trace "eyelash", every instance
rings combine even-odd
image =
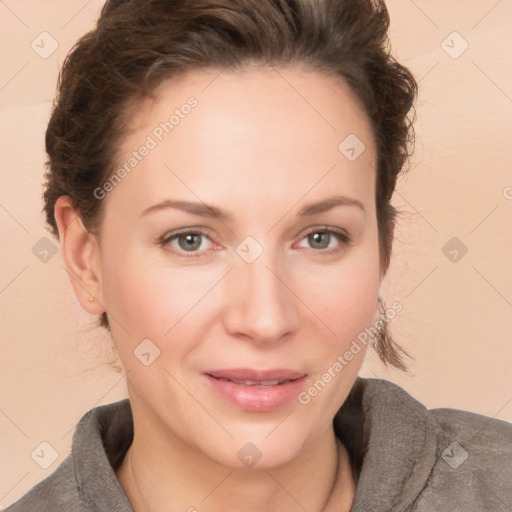
[[[351,236],[345,231],[327,227],[321,228],[314,228],[305,233],[301,240],[302,240],[310,235],[319,233],[324,234],[334,235],[344,247],[352,242]],[[163,247],[169,246],[170,242],[176,239],[180,236],[190,234],[203,236],[210,239],[209,235],[200,229],[189,229],[178,232],[164,235],[158,240],[158,244]],[[172,251],[181,257],[190,258],[195,258],[203,256],[204,251],[199,252],[195,251],[191,252],[181,250],[179,251],[173,248]],[[321,249],[317,250],[313,248],[309,248],[313,251],[325,256],[334,254],[341,252],[342,248]]]

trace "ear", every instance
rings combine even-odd
[[[104,312],[101,282],[101,270],[99,246],[96,237],[85,228],[80,217],[75,209],[69,196],[60,196],[56,202],[54,209],[54,213],[59,233],[59,237],[63,258],[76,295],[83,309],[92,314],[98,315]]]

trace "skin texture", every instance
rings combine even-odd
[[[147,136],[192,96],[198,103],[107,195],[99,239],[86,231],[67,197],[60,197],[55,209],[65,261],[80,304],[93,315],[107,311],[115,343],[125,370],[136,428],[133,443],[117,475],[135,510],[292,511],[349,510],[355,488],[345,448],[337,445],[331,421],[350,390],[366,354],[363,348],[306,406],[295,400],[274,411],[248,412],[232,406],[212,391],[201,372],[215,368],[287,368],[308,373],[305,391],[344,354],[358,334],[373,323],[381,278],[375,200],[376,152],[369,121],[348,87],[338,79],[296,67],[225,72],[206,70],[190,72],[160,84],[153,97],[132,106],[127,117],[131,129],[119,145],[119,167],[147,140]],[[223,221],[168,208],[142,216],[144,210],[166,199],[204,202],[230,212],[233,219]],[[346,205],[303,218],[297,215],[304,206],[340,194],[359,200],[366,210]],[[181,237],[159,246],[159,239],[184,228],[204,231],[207,236],[196,238],[194,258]],[[355,161],[349,161],[337,148],[349,134],[356,134],[367,148]],[[143,339],[150,339],[161,352],[151,365],[145,366],[133,353]],[[264,252],[250,264],[236,250],[247,236],[254,237]],[[253,468],[246,467],[236,454],[249,441],[257,447],[262,456]],[[309,235],[327,227],[349,232],[350,244],[328,235],[319,241]]]

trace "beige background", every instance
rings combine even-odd
[[[406,212],[399,224],[391,267],[383,292],[389,306],[399,300],[405,309],[390,323],[394,336],[417,358],[408,375],[386,370],[370,351],[361,375],[384,377],[398,383],[427,407],[454,407],[512,421],[512,347],[510,330],[512,307],[512,140],[512,66],[512,1],[389,0],[392,23],[391,38],[395,54],[414,71],[420,86],[417,129],[417,149],[411,172],[401,180],[394,203]],[[51,238],[44,228],[41,212],[41,186],[44,158],[43,136],[55,89],[58,69],[74,41],[91,26],[103,1],[0,0],[2,59],[0,74],[2,187],[0,197],[3,257],[0,269],[0,302],[3,315],[2,338],[0,414],[0,457],[3,462],[0,487],[0,505],[4,508],[53,471],[69,452],[75,424],[90,408],[126,397],[125,378],[108,366],[110,354],[106,337],[78,306],[58,252],[43,263],[31,250],[44,237]],[[30,455],[45,440],[59,455],[47,469],[40,468]],[[458,262],[449,261],[442,249],[453,236],[469,250]],[[39,53],[51,50],[51,40],[41,32],[48,32],[58,45],[57,51],[43,60],[30,45],[33,40]]]

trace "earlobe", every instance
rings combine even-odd
[[[60,196],[56,202],[54,209],[55,218],[57,223],[62,254],[70,280],[81,306],[89,313],[96,315],[104,313],[101,283],[101,273],[99,247],[95,236],[85,228],[80,217],[75,209],[69,196]]]

